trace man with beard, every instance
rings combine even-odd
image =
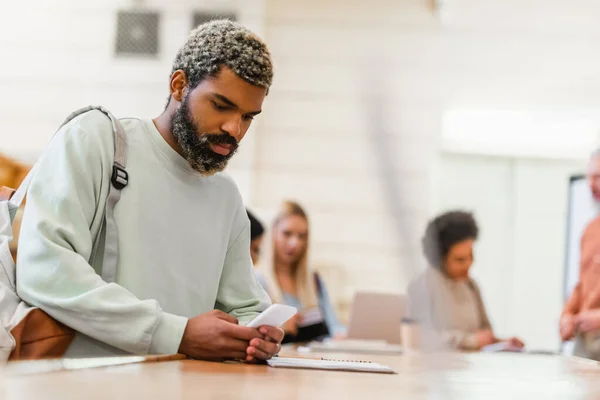
[[[76,335],[66,352],[65,357],[100,356],[122,354],[170,354],[179,352],[193,358],[214,360],[239,359],[250,361],[266,360],[278,352],[284,335],[282,329],[271,327],[249,328],[244,325],[269,305],[269,299],[254,276],[249,250],[250,228],[244,205],[234,181],[222,171],[236,150],[255,116],[259,114],[273,76],[270,54],[265,44],[249,30],[231,21],[221,20],[201,25],[193,31],[175,58],[169,83],[169,101],[163,113],[155,119],[121,119],[128,143],[127,168],[130,177],[114,210],[114,221],[118,230],[118,259],[115,283],[106,283],[97,272],[101,266],[88,263],[95,240],[99,237],[111,179],[115,147],[110,118],[98,111],[90,111],[72,120],[59,131],[40,160],[30,187],[21,232],[17,274],[17,289],[20,297],[76,331]]]
[[[560,333],[563,340],[575,339],[574,355],[600,360],[600,217],[598,215],[589,222],[582,235],[580,243],[580,272],[579,281],[564,307],[560,320]],[[592,155],[589,162],[587,176],[592,195],[596,204],[600,204],[600,150],[596,150]]]

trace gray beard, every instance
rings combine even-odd
[[[225,169],[229,160],[236,152],[238,145],[234,138],[226,133],[199,133],[190,115],[187,95],[171,119],[171,126],[173,137],[183,154],[182,155],[188,162],[193,169],[203,175],[212,175]],[[231,145],[231,150],[229,154],[225,155],[217,154],[210,148],[210,144],[227,144]]]

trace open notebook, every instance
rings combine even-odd
[[[267,361],[268,365],[275,368],[286,368],[309,369],[347,371],[364,372],[381,373],[394,374],[395,372],[390,367],[373,362],[363,361],[335,360],[330,359],[300,358],[275,357]]]

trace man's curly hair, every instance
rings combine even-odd
[[[269,89],[273,78],[273,67],[270,54],[265,43],[251,31],[237,23],[230,20],[225,19],[211,21],[198,26],[190,34],[186,42],[179,50],[174,61],[171,74],[178,70],[183,70],[188,78],[190,90],[194,88],[207,77],[216,76],[224,65],[228,67],[241,78],[253,85]]]
[[[426,228],[422,242],[423,252],[430,266],[435,268],[442,269],[445,257],[447,256],[452,246],[462,241],[469,239],[477,239],[479,231],[476,221],[471,213],[463,211],[449,211],[438,216],[429,222]]]

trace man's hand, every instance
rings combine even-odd
[[[590,332],[600,330],[600,310],[596,309],[597,310],[588,310],[582,311],[574,317],[574,326],[578,329],[583,332]]]
[[[207,360],[242,359],[246,359],[249,343],[253,340],[262,340],[264,336],[259,333],[257,329],[238,325],[237,319],[219,310],[212,311],[189,319],[179,348],[179,352],[186,355],[191,358]]]
[[[481,330],[476,333],[476,339],[478,348],[482,348],[486,346],[497,342],[497,340],[491,330]]]
[[[257,330],[260,334],[264,335],[265,339],[252,339],[249,346],[246,350],[247,354],[246,361],[250,362],[265,361],[271,358],[279,352],[281,348],[280,344],[284,337],[285,334],[282,328],[267,326],[262,326]]]
[[[575,336],[576,328],[576,317],[572,314],[563,314],[560,319],[560,334],[563,341],[567,341],[571,339]]]

